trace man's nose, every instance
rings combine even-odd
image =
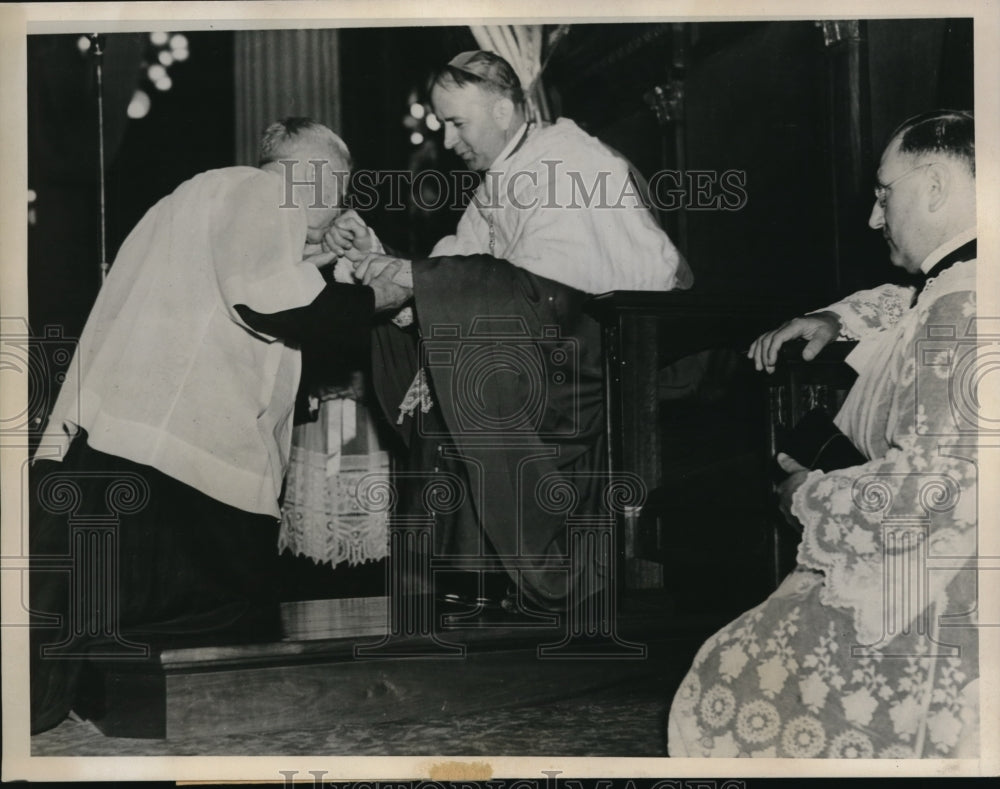
[[[446,122],[445,126],[444,141],[445,148],[449,150],[453,148],[457,142],[457,132],[452,124]]]
[[[879,201],[876,198],[868,222],[870,228],[878,230],[884,226],[884,211]]]

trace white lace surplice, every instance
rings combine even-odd
[[[794,496],[793,510],[805,528],[797,568],[768,599],[715,634],[700,649],[671,706],[668,738],[671,756],[893,757],[898,758],[971,756],[978,747],[976,725],[978,659],[974,617],[976,585],[971,563],[976,550],[977,462],[973,415],[962,408],[957,387],[975,354],[975,262],[957,263],[928,284],[915,308],[908,308],[912,290],[898,288],[898,312],[862,296],[842,305],[862,339],[854,359],[860,373],[837,422],[872,461],[849,469],[811,473]],[[889,298],[889,291],[867,291],[877,298]],[[910,582],[926,576],[928,585]]]
[[[384,558],[388,555],[387,511],[372,511],[372,507],[363,507],[358,500],[358,484],[367,477],[369,482],[377,476],[387,480],[389,476],[389,454],[380,448],[376,432],[366,407],[354,399],[335,398],[321,400],[318,421],[297,425],[294,429],[291,457],[283,506],[278,548],[333,566],[346,562],[351,566]]]

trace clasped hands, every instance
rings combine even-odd
[[[384,255],[377,251],[378,242],[367,226],[354,210],[347,210],[337,217],[328,229],[320,245],[321,250],[306,258],[318,266],[345,259],[353,265],[353,278],[362,284],[371,287],[375,295],[375,308],[377,312],[392,311],[400,308],[411,298],[413,285],[410,260]]]

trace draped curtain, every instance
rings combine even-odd
[[[334,29],[307,29],[303,30],[262,30],[236,31],[235,38],[236,163],[242,165],[257,165],[259,134],[268,123],[281,118],[296,115],[311,117],[340,133],[341,125],[339,31]]]
[[[387,551],[387,515],[368,513],[358,505],[356,492],[358,481],[370,473],[389,475],[389,457],[379,444],[371,414],[365,405],[334,390],[317,389],[312,392],[322,403],[316,421],[299,425],[294,429],[278,548],[334,567],[343,562],[353,565],[385,558]],[[308,116],[340,133],[342,120],[340,47],[339,30],[330,29],[236,31],[234,43],[236,164],[257,165],[260,132],[272,121],[289,116]]]
[[[493,52],[509,62],[520,79],[525,94],[529,119],[544,121],[551,120],[549,107],[541,84],[543,33],[543,25],[472,25],[470,28],[480,48]]]

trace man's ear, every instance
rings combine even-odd
[[[940,210],[946,203],[952,183],[951,172],[946,164],[936,163],[927,167],[928,203],[928,211],[933,212]]]
[[[492,109],[492,116],[498,127],[505,131],[509,131],[512,124],[514,113],[514,104],[509,98],[503,97],[495,102]]]

